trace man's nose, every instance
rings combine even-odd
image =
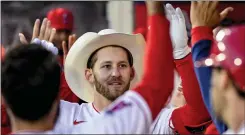
[[[112,71],[112,76],[116,77],[120,77],[121,76],[120,72],[118,68],[113,68]]]

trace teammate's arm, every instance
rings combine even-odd
[[[191,11],[192,33],[192,47],[193,45],[192,53],[193,53],[192,57],[194,62],[199,61],[208,56],[210,51],[213,38],[212,32],[212,28],[216,26],[227,16],[228,12],[233,10],[231,7],[224,9],[220,14],[217,10],[218,1],[210,1],[206,2],[202,1],[198,2],[194,1],[191,4]],[[210,113],[215,124],[220,133],[222,133],[226,130],[226,126],[220,121],[216,121],[215,117],[214,117],[210,101],[210,97],[209,92],[210,88],[211,72],[211,68],[209,67],[202,67],[198,68],[195,68],[195,70],[201,90],[203,99],[206,106],[209,112]]]

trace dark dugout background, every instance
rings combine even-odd
[[[73,13],[74,17],[74,29],[73,33],[75,33],[79,36],[86,32],[90,31],[97,32],[102,29],[108,28],[108,23],[106,13],[106,1],[54,1],[56,2],[48,1],[41,1],[43,2],[37,1],[1,1],[1,44],[5,47],[21,43],[19,42],[18,33],[23,32],[29,39],[32,34],[32,28],[36,18],[43,19],[46,15],[49,10],[53,8],[61,7],[69,9]]]

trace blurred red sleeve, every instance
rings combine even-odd
[[[10,133],[11,132],[11,128],[9,120],[7,114],[5,106],[2,104],[1,105],[1,135],[6,135]]]
[[[79,103],[80,99],[72,92],[66,81],[64,71],[62,71],[61,75],[60,90],[60,94],[59,96],[61,100],[69,101],[70,102]],[[62,67],[63,69],[63,57],[60,56],[58,59],[60,63],[60,64]]]
[[[59,97],[60,95],[60,99],[71,102],[78,103],[79,103],[80,99],[72,92],[67,83],[65,79],[65,76],[63,70],[61,74],[60,94]]]
[[[218,135],[219,133],[216,127],[215,128],[215,124],[212,122],[207,128],[205,132],[205,134],[209,135],[210,134],[214,135],[214,134]]]

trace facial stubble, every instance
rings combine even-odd
[[[98,80],[95,74],[94,78],[95,80],[94,84],[97,92],[104,96],[104,97],[110,101],[114,101],[125,92],[128,90],[129,90],[130,84],[130,83],[129,81],[125,87],[124,87],[122,91],[118,90],[119,91],[115,90],[114,92],[116,93],[114,95],[109,88],[105,86],[102,85]]]

